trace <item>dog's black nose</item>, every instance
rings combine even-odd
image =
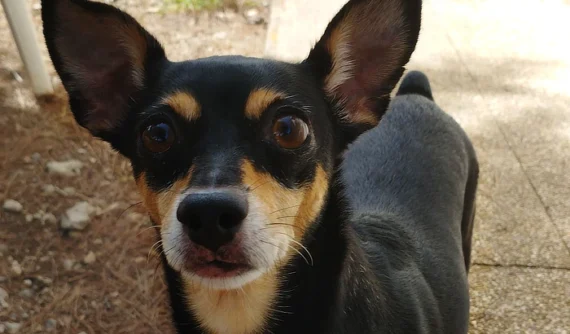
[[[245,193],[238,190],[230,189],[232,190],[218,190],[210,192],[205,192],[193,193],[184,198],[177,210],[177,218],[184,226],[191,240],[197,244],[214,251],[233,240],[242,223],[248,212],[248,203]]]

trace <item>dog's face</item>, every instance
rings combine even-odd
[[[233,56],[209,58],[177,63],[168,61],[160,44],[131,17],[107,5],[77,0],[45,0],[43,4],[44,31],[50,55],[69,95],[71,108],[78,122],[93,134],[107,141],[131,161],[136,181],[153,222],[159,225],[163,251],[170,266],[206,286],[219,289],[238,288],[285,263],[292,254],[301,254],[310,262],[310,255],[303,252],[305,238],[323,211],[337,157],[352,139],[378,123],[389,102],[389,95],[399,79],[417,41],[420,22],[420,1],[354,0],[349,2],[331,23],[306,60],[298,64]]]

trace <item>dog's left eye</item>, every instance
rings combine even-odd
[[[288,149],[294,149],[300,147],[304,143],[308,136],[309,132],[309,127],[303,120],[295,116],[286,116],[276,120],[273,126],[273,135],[277,143],[282,147]]]
[[[142,134],[142,141],[145,148],[150,151],[154,153],[162,153],[167,151],[171,148],[175,141],[175,136],[174,132],[168,124],[164,123],[160,123],[156,124],[152,124],[146,127]]]

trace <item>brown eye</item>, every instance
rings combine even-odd
[[[304,121],[297,117],[293,116],[286,116],[279,119],[274,123],[273,128],[273,134],[275,139],[280,146],[287,149],[292,149],[300,147],[305,141],[308,136],[309,132],[309,127]]]
[[[171,128],[168,124],[164,123],[159,123],[150,125],[143,131],[142,136],[142,141],[146,149],[154,153],[161,153],[165,152],[171,148],[174,143],[175,139],[175,135]]]

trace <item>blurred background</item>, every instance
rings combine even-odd
[[[567,41],[570,30],[570,0],[425,0],[420,41],[408,68],[422,70],[431,78],[436,102],[460,122],[475,144],[481,165],[481,173],[474,243],[474,263],[470,278],[472,302],[471,333],[570,333],[570,117],[570,48]],[[152,247],[156,239],[135,189],[128,162],[75,124],[66,104],[67,100],[45,50],[41,29],[39,0],[3,0],[4,4],[11,1],[25,1],[33,20],[36,36],[54,94],[36,98],[33,83],[19,55],[4,11],[0,12],[0,216],[0,333],[172,333],[161,268]],[[223,54],[239,54],[301,61],[344,0],[105,0],[131,14],[163,43],[172,61]]]

